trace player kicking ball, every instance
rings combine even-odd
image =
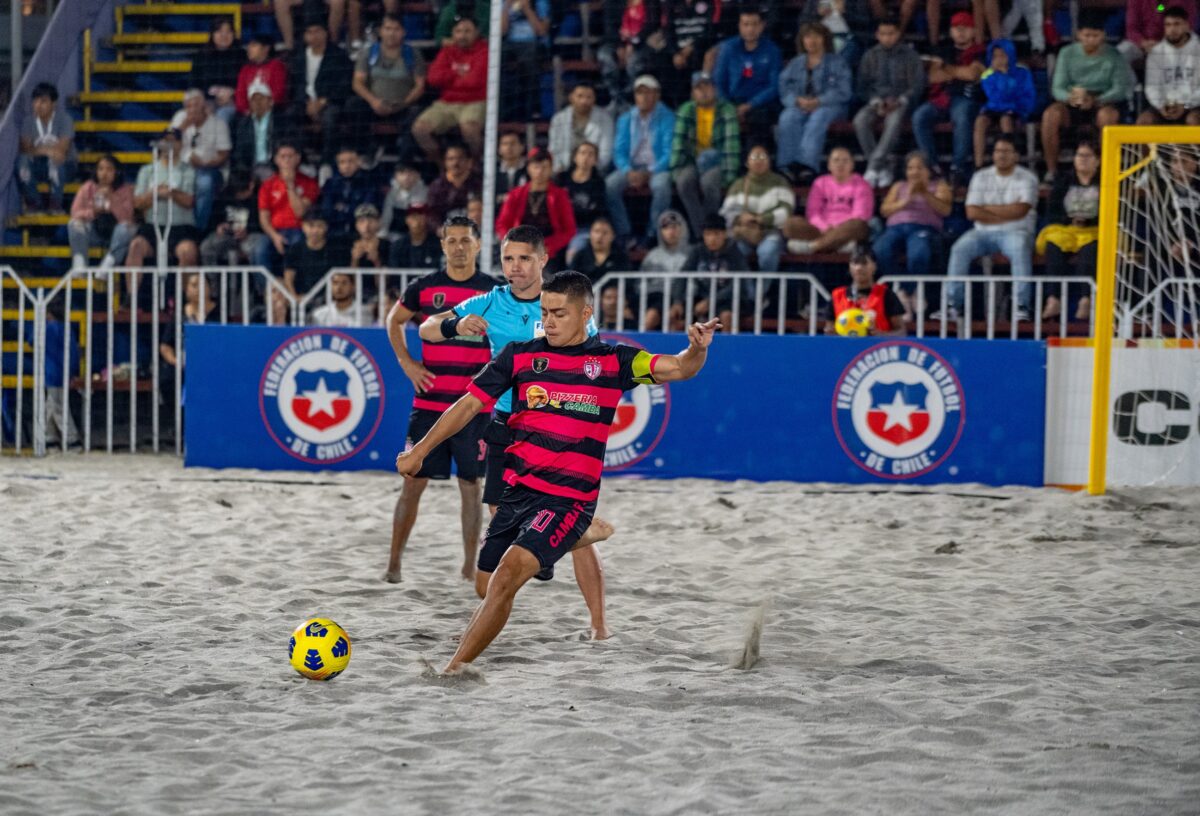
[[[489,645],[506,624],[516,592],[533,577],[549,581],[555,563],[573,548],[588,527],[595,512],[608,433],[622,393],[640,384],[680,381],[694,377],[703,367],[718,320],[690,326],[688,348],[678,355],[660,355],[587,336],[587,325],[594,312],[590,279],[577,272],[563,272],[541,288],[541,311],[545,337],[508,344],[468,387],[467,393],[445,412],[424,437],[396,458],[397,471],[407,476],[420,472],[425,456],[509,390],[514,390],[513,436],[504,477],[507,486],[486,533],[479,559],[479,569],[492,574],[483,600],[474,613],[444,674],[458,673]]]

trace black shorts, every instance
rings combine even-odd
[[[1109,107],[1116,108],[1123,122],[1127,117],[1130,109],[1123,103],[1105,103],[1097,102],[1093,107],[1087,110],[1069,105],[1065,105],[1068,115],[1068,125],[1074,138],[1085,138],[1088,133],[1079,133],[1080,130],[1095,131],[1097,114],[1102,108]],[[1092,137],[1096,137],[1096,133],[1092,133]]]
[[[198,249],[202,236],[195,226],[174,224],[171,228],[170,233],[167,237],[168,252],[171,261],[176,261],[176,250],[179,244],[185,240],[194,242]],[[137,235],[143,238],[150,244],[152,253],[157,252],[157,236],[153,225],[145,223],[138,227]]]
[[[590,525],[596,509],[596,502],[586,502],[549,495],[520,485],[506,486],[495,515],[488,526],[476,567],[483,572],[493,574],[509,546],[519,546],[529,551],[538,559],[541,569],[535,577],[544,582],[553,578],[555,563],[570,551]]]
[[[486,477],[483,495],[483,503],[490,505],[498,505],[507,487],[503,480],[507,447],[512,444],[512,434],[507,424],[510,414],[505,412],[495,411],[483,435],[486,445]]]
[[[490,420],[489,415],[477,415],[462,430],[440,444],[425,457],[421,470],[416,474],[416,478],[426,478],[440,480],[448,479],[451,474],[451,461],[454,461],[457,478],[469,481],[477,480],[483,473],[485,450],[482,435]],[[410,416],[407,438],[408,445],[424,437],[442,414],[434,411],[415,409]]]

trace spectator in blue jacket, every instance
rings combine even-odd
[[[833,34],[822,23],[804,23],[797,34],[797,56],[788,63],[779,79],[779,94],[783,109],[779,119],[777,165],[791,174],[794,181],[808,182],[820,172],[827,132],[833,121],[846,118],[852,93],[852,77],[850,68],[840,55],[833,51]]]
[[[781,52],[774,42],[764,37],[765,21],[762,10],[748,8],[741,11],[738,22],[739,35],[728,39],[720,46],[714,73],[714,80],[720,98],[736,106],[740,123],[747,131],[760,135],[769,134],[779,112],[778,105],[779,81],[782,61]]]
[[[982,75],[981,84],[985,100],[974,126],[974,150],[976,167],[982,167],[986,149],[987,135],[992,126],[998,124],[1002,133],[1013,134],[1032,113],[1036,104],[1036,93],[1032,73],[1026,68],[1017,64],[1015,46],[1010,39],[996,39],[989,44],[985,58],[987,67]]]
[[[327,223],[329,237],[335,240],[353,237],[355,230],[355,211],[361,204],[373,204],[377,209],[380,203],[378,191],[367,172],[362,169],[359,155],[352,146],[342,146],[336,155],[337,172],[331,176],[322,189],[319,198],[319,209]]]
[[[638,76],[634,83],[635,106],[621,115],[616,125],[613,160],[615,168],[606,179],[608,207],[615,232],[623,239],[634,237],[624,200],[624,193],[628,188],[643,189],[648,186],[651,194],[650,214],[644,234],[647,241],[653,238],[659,215],[671,204],[672,188],[669,166],[674,129],[674,113],[660,101],[661,85],[652,75]]]

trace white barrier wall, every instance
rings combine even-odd
[[[1109,486],[1169,485],[1200,486],[1200,348],[1137,347],[1114,350],[1110,396],[1107,478]],[[1063,485],[1085,485],[1087,480],[1093,352],[1090,347],[1052,345],[1047,351],[1047,375],[1045,483]]]

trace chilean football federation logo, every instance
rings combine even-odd
[[[610,430],[604,462],[605,469],[610,472],[626,469],[641,461],[655,449],[666,429],[670,412],[670,394],[668,386],[664,384],[640,385],[630,391],[624,392],[617,406]],[[605,334],[603,338],[606,342],[619,343],[642,349],[641,345],[623,336]]]
[[[950,364],[928,347],[909,341],[895,341],[873,346],[855,357],[842,373],[835,386],[832,411],[835,432],[845,452],[857,465],[873,475],[889,479],[909,479],[929,473],[941,465],[955,448],[963,430],[965,418],[965,406],[961,384]]]
[[[333,330],[314,330],[297,335],[283,344],[268,358],[259,387],[260,410],[269,435],[290,455],[309,464],[333,464],[354,456],[364,448],[377,431],[384,412],[384,394],[380,370],[370,353],[352,337]]]

